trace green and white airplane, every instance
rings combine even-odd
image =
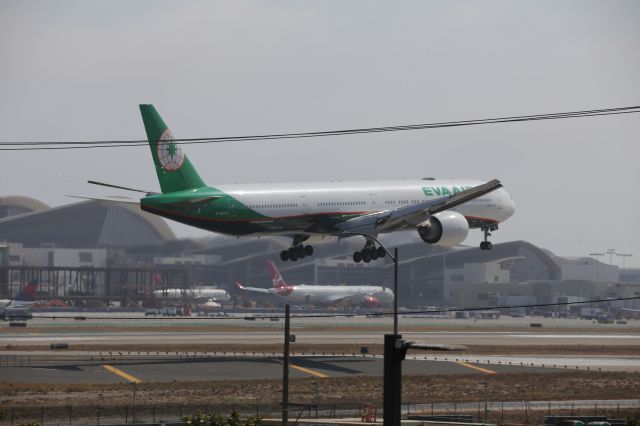
[[[360,236],[365,238],[364,247],[353,254],[353,260],[368,262],[385,255],[385,250],[375,245],[378,234],[414,228],[425,243],[446,246],[459,244],[465,239],[470,228],[479,228],[485,233],[480,248],[489,250],[492,246],[486,237],[515,212],[514,203],[499,181],[495,179],[485,183],[473,180],[437,180],[430,178],[416,180],[292,183],[229,184],[209,186],[203,181],[158,113],[152,105],[139,105],[161,189],[161,193],[145,192],[146,196],[139,201],[142,210],[179,222],[214,232],[236,236],[288,236],[292,238],[292,247],[281,252],[281,259],[294,261],[313,254],[313,248],[308,242],[328,236],[342,238]],[[133,189],[91,181],[96,184],[129,190]]]

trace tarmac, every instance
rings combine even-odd
[[[121,352],[122,347],[129,345],[157,347],[167,344],[175,346],[191,344],[230,345],[239,344],[283,344],[282,319],[260,318],[248,320],[246,316],[224,317],[216,320],[197,318],[146,318],[141,314],[73,314],[65,315],[56,314],[56,319],[36,316],[25,328],[9,330],[7,324],[0,325],[0,375],[3,381],[13,383],[99,383],[277,379],[282,377],[282,354],[271,352]],[[465,321],[441,318],[401,317],[401,333],[406,340],[436,344],[473,345],[496,345],[496,355],[480,355],[447,353],[436,355],[410,352],[403,364],[403,375],[418,375],[499,374],[517,372],[550,372],[559,370],[640,371],[640,356],[618,356],[500,355],[500,347],[515,345],[564,346],[569,345],[605,345],[638,347],[640,343],[639,321],[617,325],[604,325],[582,320],[523,318],[497,320]],[[382,376],[383,361],[380,355],[338,354],[324,352],[296,353],[296,344],[331,345],[357,345],[380,344],[391,323],[391,318],[372,317],[328,317],[312,318],[298,317],[291,320],[297,343],[292,343],[291,378],[369,376]],[[76,344],[98,345],[102,348],[117,344],[121,351],[73,351]],[[67,343],[70,350],[28,351],[27,346],[56,344]],[[528,327],[534,321],[542,325],[533,330]],[[146,331],[135,331],[137,327],[144,327]],[[183,332],[174,327],[188,328]],[[214,324],[216,330],[207,331]]]

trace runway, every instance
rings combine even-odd
[[[0,325],[0,369],[4,381],[50,383],[115,383],[134,380],[147,381],[236,380],[275,379],[282,377],[281,352],[231,352],[228,347],[269,345],[270,349],[281,347],[283,340],[283,322],[280,318],[250,317],[239,315],[215,319],[191,317],[183,318],[146,318],[141,314],[83,314],[80,320],[77,313],[64,315],[56,314],[56,319],[36,318],[25,328],[9,328],[7,324]],[[582,320],[527,318],[476,321],[400,316],[400,332],[404,339],[421,343],[494,347],[496,352],[486,355],[445,353],[440,356],[410,351],[403,365],[403,373],[409,375],[503,374],[509,372],[544,372],[565,370],[620,371],[640,371],[640,322],[604,325]],[[392,318],[382,317],[329,317],[316,318],[298,317],[292,319],[292,331],[297,340],[291,344],[292,360],[291,378],[318,377],[381,376],[382,372],[382,356],[347,353],[329,353],[331,346],[355,347],[382,344],[385,334],[390,332]],[[556,355],[569,345],[628,348],[632,356],[591,356],[587,354]],[[500,351],[514,346],[556,348],[554,355],[505,355]],[[66,351],[34,350],[30,347],[46,348],[55,343],[68,343]],[[206,349],[194,352],[186,348],[208,345]],[[316,348],[313,352],[297,350],[303,346]],[[173,352],[161,351],[168,344]],[[535,320],[541,327],[530,328]]]
[[[199,381],[277,379],[282,379],[282,358],[269,356],[210,356],[196,355],[177,357],[142,356],[129,358],[111,357],[68,357],[44,358],[40,356],[13,358],[5,354],[0,362],[0,369],[4,381],[20,383],[97,383]],[[290,378],[319,378],[361,376],[383,376],[383,357],[333,356],[292,356],[291,361]],[[553,370],[548,368],[513,365],[479,365],[462,361],[431,360],[424,358],[410,358],[403,363],[403,375],[448,375],[475,374],[480,376],[513,372],[544,372]]]
[[[150,332],[111,332],[103,331],[97,332],[88,330],[63,333],[24,332],[0,335],[0,345],[26,345],[59,343],[110,344],[153,345],[170,343],[175,344],[278,344],[282,342],[283,336],[282,331],[267,331],[207,332],[203,331],[187,332],[156,331]],[[625,333],[617,334],[591,333],[562,334],[542,332],[537,333],[523,332],[497,332],[493,331],[461,332],[452,331],[442,332],[401,332],[403,339],[434,344],[471,345],[493,345],[497,346],[520,345],[562,346],[567,345],[569,340],[571,345],[634,346],[640,345],[640,333]],[[372,331],[343,331],[337,332],[294,330],[297,343],[321,345],[338,344],[381,344],[385,333]]]
[[[36,313],[33,320],[28,321],[26,328],[10,328],[7,323],[0,323],[0,346],[46,344],[64,342],[81,342],[87,344],[164,344],[169,342],[177,344],[281,344],[284,322],[278,312],[271,314],[234,314],[216,317],[145,317],[143,313],[80,313],[76,312]],[[524,345],[563,346],[569,342],[573,345],[629,346],[640,345],[640,321],[635,320],[620,324],[601,324],[579,319],[541,318],[517,318],[505,317],[495,320],[477,320],[399,315],[399,331],[405,339],[434,344],[477,345]],[[327,316],[309,317],[298,314],[291,319],[291,328],[299,343],[319,345],[338,344],[357,344],[361,345],[382,344],[384,334],[392,331],[392,318],[388,316]]]

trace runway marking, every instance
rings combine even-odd
[[[142,383],[142,381],[135,377],[126,373],[125,372],[110,365],[104,364],[101,366],[108,371],[109,371],[133,383]]]
[[[299,371],[304,372],[316,377],[321,378],[328,378],[329,376],[320,372],[306,368],[296,365],[289,363],[290,367]]]
[[[456,361],[455,363],[468,368],[474,369],[478,371],[483,372],[487,374],[497,374],[497,372],[495,371],[483,368],[461,361]]]

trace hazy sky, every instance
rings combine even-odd
[[[143,139],[145,135],[137,104],[153,102],[177,137],[210,137],[409,124],[640,105],[640,1],[416,1],[412,2],[342,1],[5,1],[0,1],[0,115],[1,141]],[[493,242],[523,239],[563,255],[576,256],[611,248],[634,255],[626,264],[639,266],[640,115],[604,117],[288,141],[270,141],[185,147],[186,152],[207,183],[439,177],[500,178],[516,202],[517,212],[494,234]],[[59,177],[64,174],[150,189],[159,188],[147,147],[76,151],[0,153],[0,195],[20,194],[34,197],[54,206],[74,202],[64,195],[113,195],[117,193]],[[205,235],[204,231],[175,227],[179,235]],[[476,245],[482,233],[475,230],[466,242]]]

